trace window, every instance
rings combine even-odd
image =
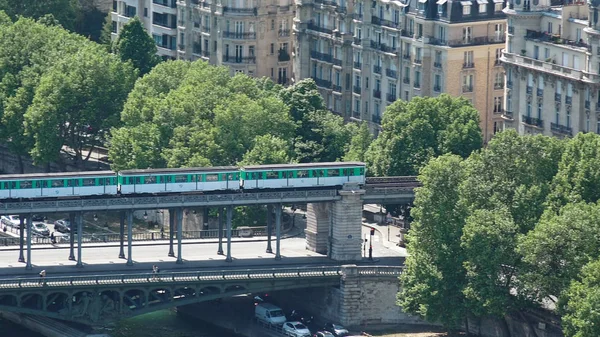
[[[529,73],[527,77],[527,85],[528,87],[532,87],[533,85],[533,74],[531,73]]]
[[[496,74],[495,72],[494,83],[494,89],[500,89],[504,88],[504,74],[501,72],[497,72]]]
[[[381,89],[381,83],[380,79],[376,79],[375,86],[374,90],[376,91],[380,91]]]
[[[436,51],[435,54],[435,58],[434,60],[435,64],[440,65],[441,65],[442,52],[440,51]]]
[[[374,105],[374,114],[375,116],[379,116],[380,114],[380,106],[379,102],[375,102]]]
[[[470,67],[473,65],[474,59],[474,52],[472,51],[465,51],[464,54],[464,66],[466,67]]]
[[[51,187],[64,187],[64,181],[62,180],[51,180]]]
[[[574,55],[573,58],[573,68],[577,70],[581,70],[580,66],[579,57],[580,56]]]
[[[531,117],[532,109],[531,102],[528,101],[527,103],[526,110],[526,115],[527,117]]]
[[[548,22],[548,26],[547,33],[552,34],[553,30],[553,26],[552,22]]]
[[[542,75],[538,75],[538,82],[537,80],[538,85],[538,89],[539,89],[543,90],[544,88],[544,80]]]
[[[543,105],[541,99],[539,102],[538,100],[537,109],[537,117],[538,119],[542,119],[542,117]]]
[[[479,13],[482,14],[486,13],[487,9],[487,4],[479,4]]]
[[[472,75],[466,75],[464,76],[463,77],[463,92],[472,92],[473,90],[474,76]]]
[[[360,99],[355,99],[354,104],[354,110],[355,114],[360,114],[360,108],[361,104]]]
[[[463,3],[463,15],[470,15],[471,13],[471,6],[469,5],[464,5]],[[462,2],[465,3],[467,2]]]
[[[496,113],[500,113],[502,112],[503,96],[497,96],[499,97],[494,97],[494,112]]]
[[[555,113],[555,122],[556,124],[560,124],[560,108],[557,107]]]
[[[502,4],[503,6],[502,2],[497,3],[493,4],[495,5],[495,11],[497,12],[501,12],[503,9]]]
[[[274,43],[271,43],[270,46],[270,54],[273,55],[274,53]]]
[[[441,91],[441,76],[440,74],[436,74],[435,76],[434,74],[434,91],[439,92]]]
[[[546,60],[550,58],[550,52],[549,48],[544,48],[544,57]]]
[[[571,127],[571,123],[570,116],[571,118],[570,111],[571,110],[567,110],[566,117],[566,126],[567,128]]]
[[[539,46],[535,45],[534,48],[533,58],[537,60],[539,59]]]
[[[470,42],[472,38],[472,27],[468,26],[469,27],[463,27],[463,38],[464,42]]]
[[[559,80],[557,80],[556,85],[556,94],[561,94],[562,92],[562,82]]]
[[[275,28],[275,21],[273,18],[271,21],[271,30],[274,30]]]
[[[148,8],[144,8],[144,17],[148,17]]]
[[[415,88],[420,88],[421,76],[421,72],[419,70],[415,70],[414,85]]]

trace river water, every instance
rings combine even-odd
[[[113,330],[105,331],[113,337],[242,337],[204,323],[198,320],[194,320],[178,316],[173,310],[161,310],[144,315],[121,321]],[[41,335],[23,328],[8,321],[0,320],[0,336],[5,337],[44,337]]]

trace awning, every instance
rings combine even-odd
[[[505,1],[503,0],[493,0],[494,3],[502,3]]]
[[[448,1],[446,0],[438,0],[436,3],[439,5],[443,5]]]
[[[488,4],[488,1],[486,0],[477,0],[477,3],[480,4]]]
[[[470,1],[460,1],[461,5],[464,6],[472,6],[472,2]]]
[[[419,3],[425,3],[428,1],[426,0],[418,0]]]

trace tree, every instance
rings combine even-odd
[[[535,228],[519,240],[519,251],[523,256],[523,260],[525,264],[519,277],[521,284],[540,301],[560,297],[568,288],[572,280],[580,280],[580,272],[582,267],[593,259],[600,257],[600,209],[599,205],[580,202],[566,205],[557,213],[551,209],[544,213],[540,221]]]
[[[366,156],[369,171],[378,176],[413,175],[432,158],[447,153],[453,153],[466,158],[472,151],[481,148],[482,142],[478,113],[469,102],[461,98],[453,98],[448,95],[442,95],[438,97],[415,98],[409,102],[398,100],[387,108],[383,118],[382,131],[377,139],[372,143]]]
[[[4,10],[7,14],[13,18],[21,16],[37,19],[49,14],[58,20],[63,27],[70,30],[74,30],[75,26],[75,23],[80,15],[80,6],[77,0],[46,0],[42,1],[38,0],[3,0],[0,4],[0,10]]]
[[[113,170],[117,171],[134,168],[144,168],[161,167],[162,164],[160,156],[156,157],[159,141],[159,134],[157,125],[149,123],[144,123],[135,127],[127,128],[112,129],[111,134],[111,145],[109,148],[109,158]]]
[[[131,61],[134,67],[139,70],[140,76],[144,75],[160,62],[160,58],[156,55],[157,51],[156,43],[144,29],[142,23],[138,17],[134,17],[124,26],[120,32],[117,40],[114,45],[115,51],[123,61]]]
[[[596,260],[587,264],[582,270],[581,281],[576,281],[572,282],[564,301],[561,305],[560,310],[562,314],[562,319],[563,331],[566,337],[593,337],[600,336],[600,311],[597,310],[600,308],[600,260]]]
[[[344,161],[357,161],[364,162],[366,154],[373,140],[373,136],[369,130],[367,123],[362,123],[357,132],[352,138],[348,152],[344,155]]]
[[[254,146],[244,154],[243,159],[240,163],[240,165],[286,164],[291,162],[290,151],[290,147],[287,141],[267,133],[266,135],[258,136],[254,139]]]
[[[112,36],[112,19],[111,15],[106,15],[99,38],[98,39],[99,43],[106,46],[107,51],[112,51],[112,43],[113,45]]]
[[[45,164],[59,160],[62,147],[67,146],[75,152],[75,164],[80,165],[88,159],[94,147],[104,143],[108,131],[119,122],[119,115],[128,94],[132,88],[137,75],[130,63],[123,63],[115,56],[104,51],[99,45],[91,44],[64,58],[43,74],[36,89],[34,98],[25,115],[25,134],[35,139],[31,154],[36,164]],[[90,149],[86,157],[82,156],[84,148]]]
[[[421,171],[418,179],[424,185],[417,189],[412,213],[414,220],[411,225],[411,230],[407,236],[407,249],[409,254],[406,260],[405,269],[401,276],[401,291],[398,296],[398,302],[406,312],[418,315],[432,322],[439,322],[452,332],[459,328],[466,314],[465,296],[462,291],[466,281],[463,263],[465,257],[460,244],[466,217],[465,209],[459,205],[459,186],[465,178],[462,160],[459,156],[447,154],[431,160]]]

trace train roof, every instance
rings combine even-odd
[[[206,172],[239,171],[238,167],[232,166],[221,166],[217,167],[203,167],[181,168],[171,168],[149,169],[143,169],[123,170],[118,173],[125,176],[130,175],[139,175],[158,174],[165,173],[169,174],[178,173]]]
[[[107,171],[93,171],[71,172],[47,173],[41,173],[19,174],[0,175],[0,180],[12,180],[45,179],[67,178],[90,177],[97,177],[116,176],[115,172],[106,170]]]
[[[258,165],[246,166],[242,167],[242,170],[248,170],[246,171],[255,170],[262,170],[285,169],[312,169],[334,167],[348,167],[365,166],[365,163],[359,162],[326,162],[322,163],[312,163],[290,164],[285,164],[263,165]]]

